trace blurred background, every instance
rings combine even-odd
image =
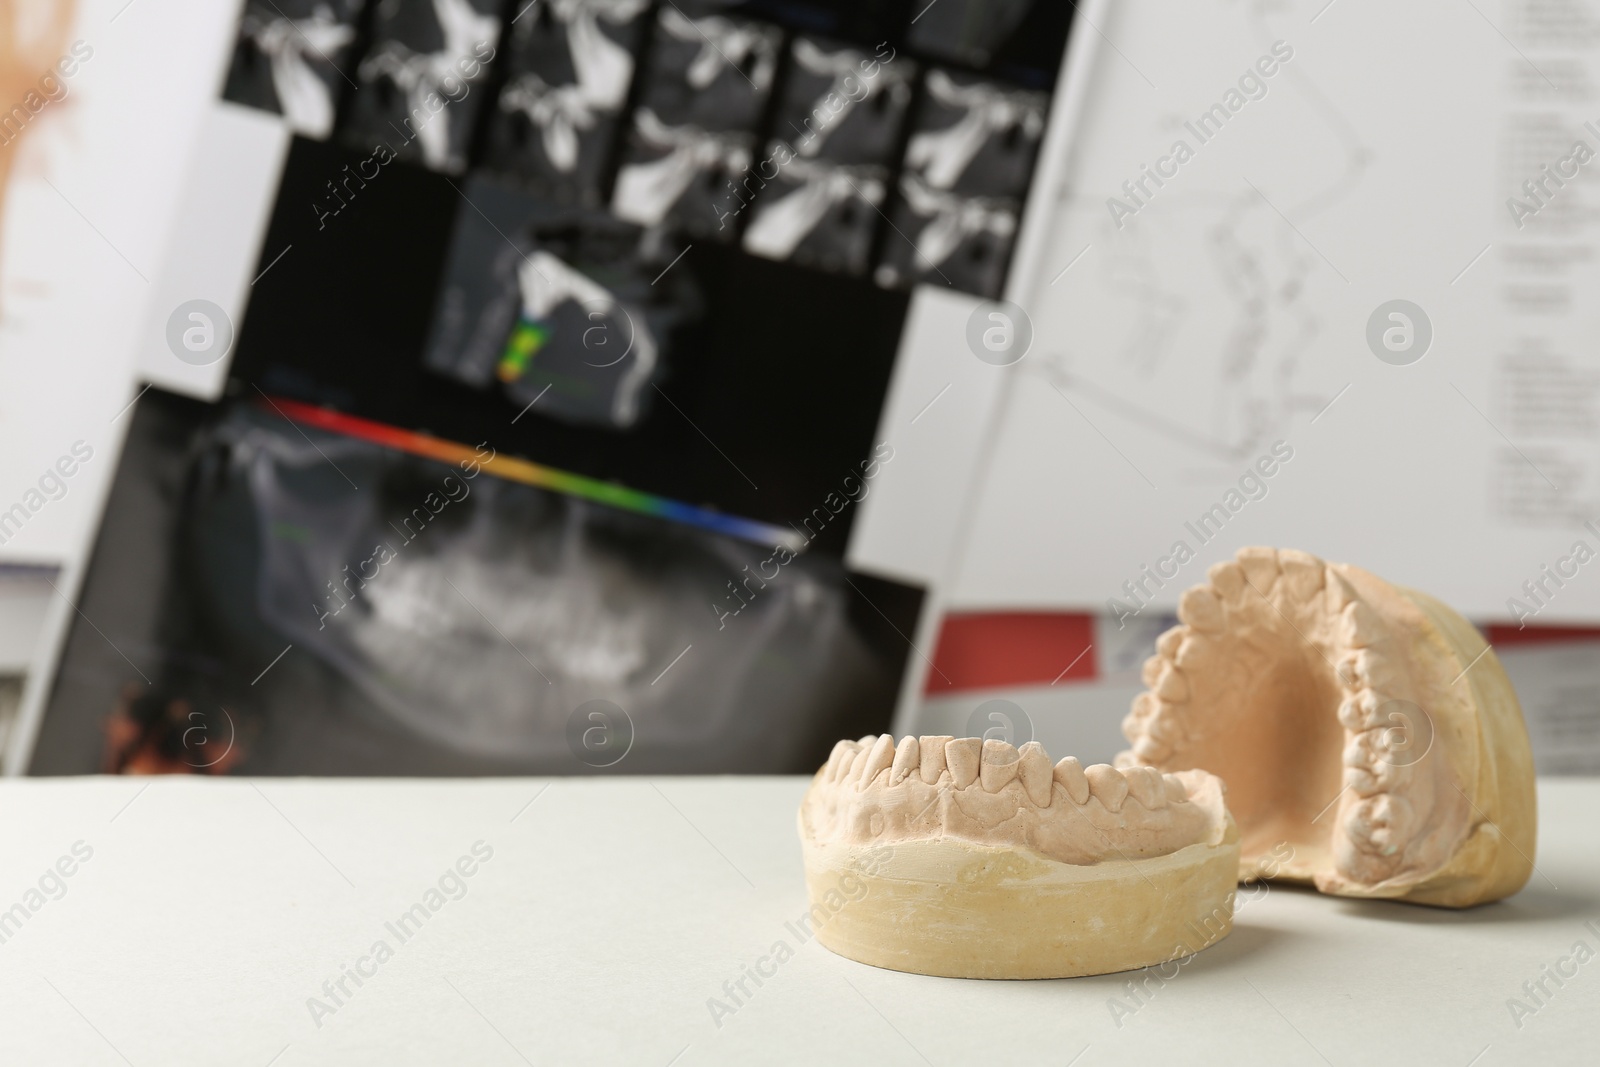
[[[1592,157],[1600,147],[1600,11],[1528,0],[1434,12],[1245,0],[693,0],[232,0],[195,7],[144,0],[0,0],[0,745],[6,774],[134,773],[384,775],[811,772],[846,735],[990,731],[1100,763],[1123,747],[1118,727],[1181,591],[1244,544],[1298,547],[1439,595],[1483,626],[1521,693],[1542,774],[1600,772],[1600,479]]]

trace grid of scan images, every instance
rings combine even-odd
[[[224,96],[231,101],[277,112],[300,137],[344,142],[473,182],[494,182],[541,205],[582,209],[634,227],[640,244],[660,243],[663,231],[692,241],[733,243],[751,254],[899,288],[927,282],[987,297],[1000,295],[1042,134],[1069,17],[1067,6],[1025,0],[823,3],[715,3],[697,0],[247,0]],[[513,323],[505,373],[537,338],[525,323]],[[550,280],[564,293],[582,283],[568,275]]]

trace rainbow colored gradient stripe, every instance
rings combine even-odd
[[[798,554],[807,541],[796,531],[695,506],[672,499],[499,454],[484,462],[473,447],[283,398],[266,397],[267,404],[284,417],[306,425],[452,465],[474,460],[487,472],[504,479],[555,491],[626,511],[658,517],[767,546],[783,546]]]

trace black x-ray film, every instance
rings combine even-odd
[[[599,206],[608,158],[635,73],[635,57],[649,0],[542,0],[511,26],[507,35],[506,75],[494,107],[487,163],[493,169],[516,177],[528,188],[558,202]]]
[[[727,189],[742,178],[755,161],[756,130],[774,82],[782,33],[775,27],[714,14],[691,17],[670,6],[660,9],[648,58],[641,74],[643,85],[612,196],[612,210],[620,217],[647,227],[670,225],[692,236],[727,241],[736,235],[725,220]]]
[[[790,47],[790,68],[772,130],[773,138],[791,144],[798,158],[848,165],[892,166],[912,95],[917,63],[884,44],[873,50],[853,48],[822,39],[796,37]]]
[[[282,115],[289,128],[300,135],[324,140],[334,129],[337,106],[353,64],[353,52],[363,0],[248,0],[241,17],[234,53],[223,92],[223,99]]]
[[[929,188],[970,196],[1020,198],[1026,191],[1045,126],[1048,94],[1022,90],[937,69],[927,72],[925,97],[914,119],[903,168]]]
[[[453,173],[465,170],[477,112],[486,103],[489,68],[497,56],[501,28],[497,0],[381,0],[374,14],[374,39],[354,71],[358,90],[352,94],[349,117],[341,133],[353,145],[369,147],[379,143],[387,144],[400,158],[419,162],[431,169]]]
[[[651,284],[668,264],[652,235],[597,210],[554,210],[523,193],[486,180],[470,181],[466,194],[476,209],[459,214],[424,361],[427,368],[480,388],[501,388],[518,406],[538,404],[534,416],[618,430],[632,428],[650,403],[651,384],[663,373],[673,328],[697,311],[698,299],[687,271]]]
[[[871,242],[887,192],[887,171],[877,167],[845,167],[796,159],[774,169],[775,176],[754,202],[752,218],[742,240],[745,250],[771,259],[786,260],[838,273],[861,274],[867,269]]]

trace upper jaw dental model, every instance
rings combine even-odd
[[[1209,582],[1186,591],[1179,604],[1180,625],[1162,635],[1143,673],[1148,690],[1137,697],[1122,729],[1133,746],[1116,761],[1129,770],[1141,764],[1171,773],[1198,766],[1222,777],[1241,838],[1241,879],[1272,877],[1314,884],[1321,892],[1461,908],[1502,898],[1520,889],[1532,873],[1536,814],[1531,751],[1519,704],[1500,665],[1478,632],[1457,613],[1426,594],[1398,587],[1350,565],[1330,564],[1300,551],[1248,548],[1208,570]]]
[[[1015,747],[995,739],[906,736],[897,743],[888,734],[837,743],[827,764],[814,777],[798,813],[813,927],[820,942],[839,955],[880,967],[947,977],[1016,979],[1070,977],[1133,969],[1191,955],[1230,932],[1239,859],[1238,836],[1216,777],[1198,769],[1167,775],[1146,767],[1082,766],[1070,757],[1053,764],[1037,741]]]

